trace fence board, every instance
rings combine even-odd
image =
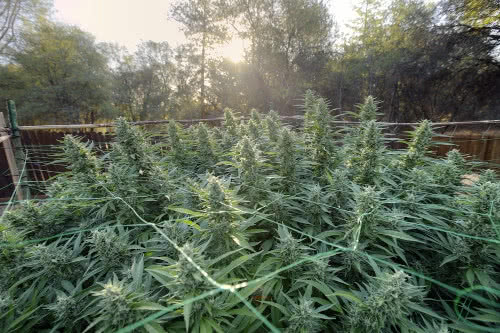
[[[108,151],[110,147],[109,143],[114,136],[112,132],[88,131],[77,127],[65,131],[57,130],[47,130],[33,129],[20,131],[23,144],[29,146],[30,156],[33,157],[33,163],[30,164],[29,177],[30,180],[38,180],[41,182],[47,181],[51,177],[66,170],[63,165],[47,164],[47,162],[55,160],[53,155],[56,151],[53,145],[59,145],[65,134],[71,134],[82,138],[86,141],[93,141],[98,152]],[[463,154],[469,155],[483,161],[490,161],[500,165],[500,131],[483,131],[479,128],[475,128],[464,133],[457,132],[456,126],[449,127],[445,135],[453,135],[453,137],[435,137],[434,141],[455,143],[458,146],[451,146],[443,145],[435,146],[433,150],[438,156],[445,156],[448,151],[455,148],[459,149]],[[7,197],[11,194],[12,188],[8,186],[12,181],[9,176],[8,167],[4,153],[2,148],[0,152],[0,171],[8,170],[0,176],[0,197]],[[403,137],[403,130],[410,129],[409,125],[404,124],[398,127],[399,131],[395,132],[393,127],[390,131],[392,137]],[[401,149],[406,147],[400,142],[391,142],[390,147],[394,149]],[[194,121],[190,123],[195,123],[198,121]]]

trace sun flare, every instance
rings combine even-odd
[[[244,61],[245,47],[245,41],[239,38],[235,37],[230,41],[218,47],[214,51],[215,55],[221,57],[226,58],[236,63]]]

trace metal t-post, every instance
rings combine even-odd
[[[20,190],[23,194],[24,199],[30,199],[30,191],[28,185],[28,178],[26,166],[26,162],[27,156],[23,148],[20,134],[17,121],[17,114],[15,105],[14,101],[10,100],[7,103],[8,109],[9,119],[12,137],[11,140],[14,152],[15,159],[17,167],[21,174],[20,179],[18,190]]]

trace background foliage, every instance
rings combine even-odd
[[[500,68],[499,64],[500,8],[497,1],[481,0],[441,0],[436,2],[420,0],[361,0],[356,2],[357,17],[351,24],[350,34],[340,34],[334,17],[330,15],[326,0],[179,0],[173,2],[168,17],[180,23],[188,39],[187,43],[174,48],[166,42],[144,41],[133,54],[117,45],[96,44],[93,37],[77,28],[51,21],[48,1],[30,0],[8,0],[0,3],[0,91],[1,99],[16,99],[23,124],[107,121],[120,114],[130,120],[175,119],[222,116],[224,108],[229,107],[247,114],[254,108],[262,112],[272,109],[283,115],[292,115],[307,89],[313,89],[335,103],[331,106],[342,111],[354,109],[356,103],[367,95],[373,95],[381,101],[380,108],[386,121],[399,122],[422,120],[470,120],[498,118]],[[212,50],[233,37],[243,38],[247,43],[245,60],[237,63],[213,55]]]

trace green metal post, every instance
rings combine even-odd
[[[9,100],[7,103],[9,119],[10,126],[12,134],[12,138],[11,138],[16,164],[20,173],[22,173],[22,177],[20,177],[20,182],[18,190],[22,191],[23,195],[25,199],[30,199],[30,191],[28,185],[27,187],[28,181],[27,169],[25,166],[27,157],[23,149],[22,143],[17,121],[17,115],[16,108],[15,104],[13,100]]]

